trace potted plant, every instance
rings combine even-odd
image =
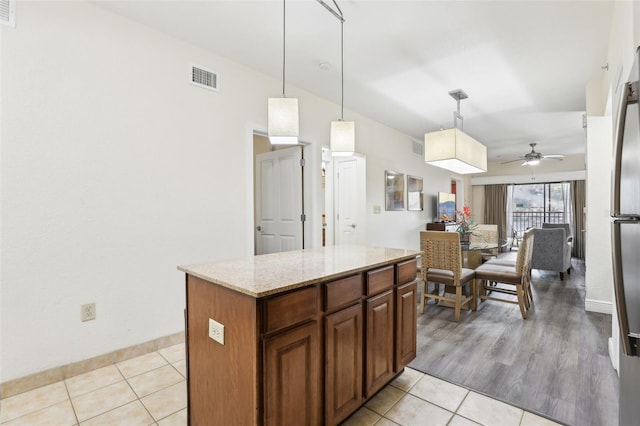
[[[456,223],[458,226],[456,230],[460,235],[460,240],[461,244],[469,245],[470,241],[470,237],[478,225],[474,223],[471,219],[471,213],[470,209],[466,204],[461,211],[456,209]]]

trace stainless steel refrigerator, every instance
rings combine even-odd
[[[622,86],[620,107],[616,119],[614,158],[612,181],[612,236],[613,270],[616,305],[621,336],[619,367],[620,386],[619,399],[619,424],[623,426],[640,424],[640,416],[637,412],[640,408],[640,126],[639,83],[640,77],[639,54],[637,50],[629,81]]]

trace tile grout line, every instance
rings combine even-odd
[[[80,421],[79,421],[77,413],[67,385],[66,380],[63,380],[64,386],[65,386],[65,390],[69,399],[69,402],[71,406],[76,422],[75,425],[80,425]]]

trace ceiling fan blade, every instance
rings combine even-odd
[[[562,161],[564,156],[543,156],[542,159],[547,160],[551,160]]]
[[[520,161],[524,160],[521,158],[517,158],[519,159],[516,159],[500,163],[501,164],[507,164],[519,161]]]
[[[543,158],[547,158],[560,159],[565,157],[566,156],[559,154],[555,154],[557,155],[543,155]]]

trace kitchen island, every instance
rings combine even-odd
[[[301,250],[257,256],[241,259],[181,266],[177,269],[186,273],[186,328],[188,413],[190,425],[335,425],[349,416],[397,375],[415,357],[417,292],[416,279],[416,251],[362,246],[332,246],[324,248]]]

